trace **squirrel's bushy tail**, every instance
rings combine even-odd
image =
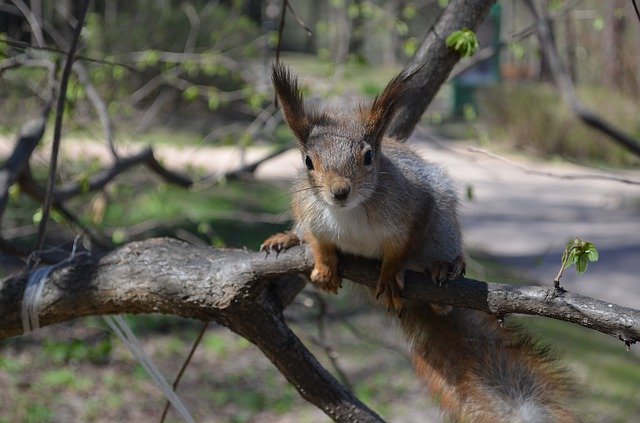
[[[534,422],[575,422],[574,416],[563,406],[562,400],[567,397],[568,385],[564,374],[547,349],[536,345],[529,336],[524,335],[513,329],[502,327],[494,316],[479,311],[455,308],[446,313],[436,312],[440,307],[414,303],[405,305],[401,321],[403,329],[412,345],[412,358],[417,374],[446,413],[456,422],[489,422],[493,423]]]

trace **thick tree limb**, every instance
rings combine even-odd
[[[97,257],[81,257],[71,266],[52,273],[45,289],[40,320],[45,326],[83,316],[101,314],[158,312],[205,320],[230,319],[229,311],[257,301],[270,281],[293,275],[310,273],[313,264],[311,254],[303,247],[292,248],[278,257],[244,250],[220,250],[198,247],[171,239],[154,239],[128,244],[113,252]],[[408,271],[405,299],[441,303],[480,310],[500,316],[511,313],[538,315],[574,323],[629,341],[640,341],[640,311],[620,306],[569,292],[558,292],[551,286],[525,286],[490,283],[469,279],[454,280],[443,287],[430,283],[423,274]],[[25,279],[24,274],[0,282],[0,339],[21,334],[20,305]],[[346,256],[341,258],[341,273],[346,279],[374,288],[379,267],[375,262]]]
[[[551,73],[555,83],[559,89],[562,97],[579,119],[589,126],[601,132],[620,145],[640,158],[640,142],[604,120],[591,110],[582,104],[577,95],[571,77],[564,67],[560,59],[551,35],[549,27],[546,20],[540,14],[533,0],[526,0],[525,2],[536,20],[536,29],[542,52],[548,61]]]
[[[460,59],[460,55],[445,45],[445,40],[452,32],[466,28],[475,30],[482,21],[495,0],[451,0],[428,34],[412,61],[406,68],[409,73],[414,75],[409,82],[409,90],[412,95],[408,96],[399,110],[388,131],[389,136],[401,140],[405,140],[410,136],[425,110],[449,75],[454,66]]]
[[[182,242],[166,239],[156,239],[138,243],[133,243],[100,257],[80,256],[68,267],[56,271],[51,274],[44,289],[39,322],[43,325],[54,324],[81,316],[124,313],[169,313],[208,321],[214,320],[228,327],[256,344],[298,390],[302,396],[320,408],[336,421],[382,422],[380,418],[334,379],[317,361],[284,323],[281,311],[282,306],[288,304],[304,284],[292,281],[292,276],[308,272],[312,265],[309,255],[301,247],[287,254],[288,260],[265,259],[264,254],[239,250],[218,250],[193,246]],[[24,274],[0,282],[0,339],[22,333],[20,310],[26,279]]]

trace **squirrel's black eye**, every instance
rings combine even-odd
[[[309,171],[314,169],[314,166],[312,160],[308,154],[305,159],[305,163]]]
[[[373,159],[373,155],[372,150],[368,150],[365,154],[364,159],[364,165],[366,166],[370,166],[372,163]]]

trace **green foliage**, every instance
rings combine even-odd
[[[61,342],[53,340],[49,340],[45,341],[43,348],[46,355],[56,364],[62,364],[71,361],[84,361],[96,364],[100,364],[105,363],[109,360],[112,349],[112,344],[110,336],[96,342],[92,342],[84,340],[77,339],[66,342]]]
[[[478,93],[480,115],[488,125],[492,140],[503,139],[517,148],[522,148],[548,157],[558,156],[578,162],[605,164],[613,166],[632,166],[640,164],[640,160],[623,148],[612,142],[608,138],[579,121],[563,101],[555,88],[544,84],[504,84],[499,86],[483,88]],[[585,104],[595,109],[606,119],[611,121],[635,138],[640,138],[640,102],[633,98],[603,87],[580,87],[578,94]]]
[[[577,238],[576,238],[568,243],[562,256],[562,265],[564,269],[574,266],[578,275],[586,272],[589,262],[595,262],[598,260],[599,256],[597,249],[593,243],[587,242]]]
[[[479,43],[475,33],[471,30],[466,28],[461,30],[455,31],[446,38],[446,46],[452,49],[458,53],[463,57],[468,57],[473,56],[479,47]]]
[[[34,404],[28,404],[26,411],[26,418],[25,423],[43,423],[53,421],[53,414],[50,409],[46,406],[36,403]]]

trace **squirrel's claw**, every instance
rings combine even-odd
[[[390,279],[388,280],[380,278],[377,283],[376,290],[376,299],[379,299],[380,295],[385,294],[386,304],[388,313],[395,310],[397,317],[400,317],[403,307],[403,303],[401,294],[404,288],[404,272],[399,272],[394,279]]]
[[[294,234],[290,232],[280,233],[272,235],[263,242],[260,247],[260,251],[265,251],[267,256],[273,251],[277,252],[276,253],[276,258],[278,257],[279,253],[297,245],[301,243],[300,239]]]
[[[463,277],[466,271],[466,265],[463,255],[458,255],[453,262],[441,261],[434,261],[431,267],[427,267],[425,270],[426,274],[431,277],[432,281],[440,286],[444,286],[449,280],[454,280]]]

